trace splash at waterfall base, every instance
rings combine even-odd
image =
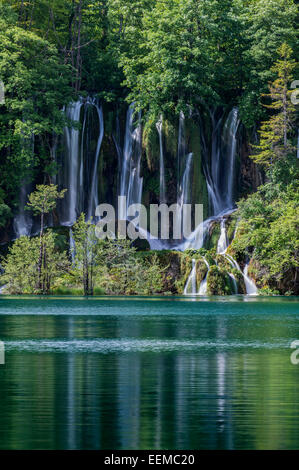
[[[122,196],[118,198],[118,214],[125,218],[116,220],[116,212],[113,206],[106,204],[99,205],[96,209],[96,217],[99,219],[95,228],[96,237],[101,240],[146,240],[149,248],[153,250],[154,256],[160,260],[161,271],[168,271],[168,281],[172,278],[173,282],[167,283],[170,292],[188,295],[231,295],[240,294],[257,295],[258,292],[254,282],[248,275],[249,262],[245,263],[243,272],[237,261],[227,252],[229,247],[229,237],[227,233],[226,220],[234,211],[230,211],[224,216],[215,216],[203,221],[203,205],[195,205],[195,225],[192,231],[192,209],[190,204],[174,204],[170,206],[163,204],[150,205],[149,214],[147,208],[141,204],[133,204],[127,206],[126,197]],[[220,226],[219,237],[210,252],[204,247],[204,243],[209,239],[208,232],[213,223]],[[166,263],[164,263],[159,251],[166,251],[167,255]],[[167,262],[172,253],[172,269],[168,270],[169,264]],[[174,259],[179,264],[173,273]],[[170,215],[172,215],[172,239],[170,228]],[[147,230],[147,219],[150,219],[150,231]],[[180,255],[175,253],[178,251],[183,253]],[[210,238],[209,243],[214,243]],[[235,230],[231,242],[235,235]],[[149,254],[149,264],[151,262]]]
[[[195,204],[193,208],[191,204],[173,204],[169,206],[166,204],[150,204],[149,211],[143,204],[132,204],[127,207],[127,200],[125,196],[118,196],[118,214],[121,216],[116,220],[116,212],[114,207],[110,204],[101,204],[97,206],[95,214],[98,221],[96,225],[95,232],[98,239],[124,239],[128,238],[132,240],[140,239],[144,239],[148,240],[150,246],[155,250],[157,240],[170,242],[163,247],[165,248],[177,243],[179,247],[194,238],[194,233],[199,232],[196,238],[197,245],[202,248],[204,232],[202,230],[198,231],[198,227],[203,225],[203,204]],[[192,230],[192,213],[194,213],[194,227]],[[148,219],[150,222],[149,232],[147,225]]]

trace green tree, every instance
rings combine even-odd
[[[177,113],[181,110],[193,109],[203,102],[208,105],[220,104],[239,95],[246,75],[243,54],[246,43],[246,37],[244,33],[244,23],[240,18],[240,6],[238,2],[212,0],[201,2],[194,0],[164,0],[144,9],[138,25],[134,24],[129,28],[132,47],[121,49],[120,60],[126,77],[125,84],[131,90],[128,101],[135,101],[142,109],[150,109],[151,113],[157,115],[162,111],[170,113]]]
[[[7,285],[6,290],[11,294],[28,294],[41,293],[40,286],[40,276],[38,270],[40,247],[39,239],[36,237],[31,238],[23,236],[14,242],[7,255],[1,262],[4,272],[0,279]],[[69,262],[67,258],[66,253],[57,249],[56,240],[56,235],[49,229],[44,236],[44,243],[47,247],[47,264],[43,266],[42,277],[45,283],[46,291],[42,293],[50,293],[53,286],[57,278],[65,273],[69,267]]]
[[[292,49],[284,42],[278,50],[280,58],[271,69],[277,74],[277,78],[269,85],[270,93],[262,95],[268,97],[273,101],[270,105],[265,105],[268,109],[275,113],[266,121],[262,123],[260,131],[260,143],[254,147],[259,152],[251,157],[257,163],[269,165],[278,160],[285,159],[294,150],[288,138],[289,134],[292,129],[292,124],[294,120],[295,108],[291,101],[290,96],[293,90],[287,90],[292,78],[292,73],[296,66],[295,60],[291,59]]]
[[[93,295],[94,283],[94,271],[97,259],[97,244],[98,240],[95,234],[95,227],[92,223],[92,221],[85,221],[85,216],[83,212],[73,227],[73,235],[75,243],[74,255],[75,259],[75,268],[80,274],[80,278],[83,285],[84,295],[87,296]]]
[[[262,94],[267,92],[267,84],[274,79],[274,73],[271,68],[278,58],[278,49],[283,42],[289,44],[297,53],[298,49],[296,27],[296,23],[298,20],[298,7],[294,0],[235,0],[240,4],[241,10],[240,18],[244,25],[245,29],[244,33],[246,38],[247,45],[244,51],[243,58],[246,64],[247,74],[246,79],[243,84],[243,90],[239,100],[240,114],[243,122],[248,128],[252,127],[266,115],[265,109],[262,105],[261,98]]]
[[[251,257],[252,274],[258,281],[258,287],[272,290],[282,294],[288,292],[298,296],[299,288],[298,280],[299,268],[299,212],[298,181],[287,184],[274,184],[270,182],[260,187],[258,191],[238,203],[238,214],[239,220],[236,235],[230,249],[232,254],[241,261]]]
[[[121,295],[150,295],[163,291],[163,281],[162,279],[163,271],[160,266],[156,254],[147,260],[138,255],[135,248],[130,240],[101,240],[98,244],[98,250],[96,276],[96,280],[97,284],[103,287],[107,293]]]
[[[36,190],[29,195],[29,201],[26,207],[27,210],[32,210],[35,215],[40,215],[40,244],[38,266],[38,287],[41,293],[45,294],[49,292],[49,271],[48,267],[49,263],[49,255],[47,252],[47,239],[44,235],[45,216],[54,210],[57,204],[57,200],[63,198],[66,190],[58,191],[57,186],[52,184],[50,185],[37,185]]]
[[[51,44],[46,38],[42,38],[35,32],[23,28],[18,25],[18,17],[13,8],[8,6],[8,2],[0,2],[0,77],[5,86],[5,103],[0,106],[0,187],[3,192],[4,203],[12,209],[15,207],[21,181],[31,181],[38,170],[43,181],[50,181],[57,169],[55,161],[55,150],[58,140],[58,136],[62,133],[67,121],[65,115],[61,111],[62,107],[74,97],[74,91],[70,85],[71,77],[71,70],[69,64],[64,64],[55,45]],[[24,9],[28,2],[18,2],[24,4]],[[34,2],[37,6],[39,2]]]

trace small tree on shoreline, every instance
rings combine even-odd
[[[98,240],[95,233],[95,227],[92,223],[92,221],[85,221],[85,216],[83,212],[73,227],[73,235],[75,243],[75,267],[81,274],[80,276],[82,280],[84,293],[85,296],[89,296],[93,295],[94,283],[94,267],[96,262],[97,252],[97,246]]]
[[[35,215],[40,215],[40,244],[39,249],[38,272],[38,283],[37,287],[39,292],[46,295],[49,291],[49,285],[47,265],[47,246],[44,236],[44,228],[45,216],[51,212],[56,206],[57,200],[63,198],[66,191],[66,188],[59,192],[56,185],[51,184],[49,185],[37,185],[36,190],[29,195],[29,201],[26,207],[27,210],[32,210]]]

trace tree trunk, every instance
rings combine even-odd
[[[42,291],[42,268],[43,262],[44,246],[44,242],[43,238],[44,234],[44,215],[42,212],[41,216],[41,220],[40,239],[40,249],[38,265],[38,289],[41,293]]]

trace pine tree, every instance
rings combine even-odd
[[[284,42],[278,50],[280,58],[274,65],[271,70],[277,74],[277,78],[269,85],[269,93],[261,95],[272,99],[272,104],[263,105],[274,112],[267,121],[263,121],[259,132],[260,136],[260,144],[253,147],[259,152],[251,157],[257,163],[262,164],[267,166],[279,160],[286,158],[292,152],[293,148],[288,140],[288,136],[292,128],[292,123],[294,119],[295,108],[291,101],[290,96],[293,90],[288,90],[288,86],[292,80],[292,72],[296,66],[295,61],[291,59],[292,49]]]

